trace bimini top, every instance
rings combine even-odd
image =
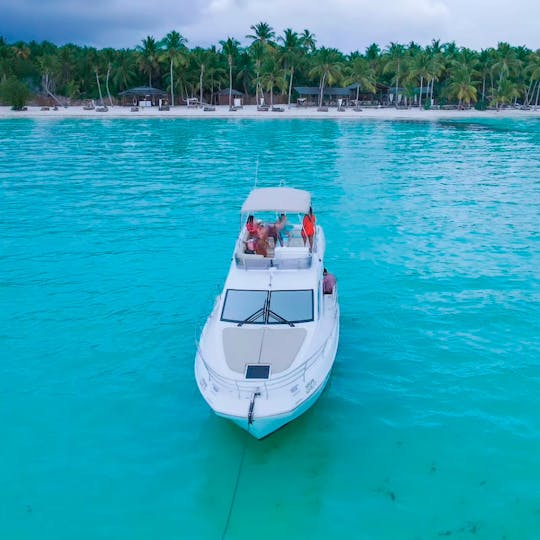
[[[250,213],[263,211],[267,211],[308,213],[311,205],[311,195],[308,191],[292,188],[279,187],[275,188],[261,188],[251,191],[241,208],[241,213]]]

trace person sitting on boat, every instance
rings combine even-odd
[[[333,294],[334,288],[336,284],[336,280],[335,276],[331,273],[328,272],[326,268],[324,268],[323,273],[323,293],[326,294]]]
[[[254,221],[254,217],[253,215],[249,215],[247,219],[246,226],[246,231],[247,229],[249,237],[256,236],[258,231],[259,225],[258,223]]]
[[[253,237],[251,237],[246,241],[244,242],[245,248],[244,253],[249,254],[254,254],[256,253],[256,249],[257,239]]]
[[[263,225],[259,222],[257,231],[256,242],[256,250],[255,248],[256,253],[264,256],[265,258],[267,255],[267,251],[269,232],[269,227]]]
[[[261,255],[265,257],[267,256],[267,239],[256,236],[250,238],[246,241],[244,243],[245,248],[244,251],[245,254],[256,254]]]
[[[315,232],[316,217],[313,211],[311,205],[308,213],[304,215],[301,233],[305,247],[306,243],[306,239],[309,240],[310,252],[313,250],[313,240]]]

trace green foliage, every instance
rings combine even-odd
[[[15,77],[13,75],[0,85],[0,98],[4,102],[11,106],[13,110],[22,110],[24,107],[31,94],[30,91],[26,85]]]
[[[475,109],[481,111],[483,111],[487,109],[487,102],[484,100],[479,100],[475,105]]]
[[[384,101],[390,87],[403,96],[421,95],[418,105],[425,106],[428,101],[424,89],[429,87],[437,104],[458,103],[469,104],[481,100],[476,106],[480,111],[487,107],[504,106],[515,101],[529,105],[539,93],[540,83],[540,52],[503,43],[479,52],[437,40],[424,47],[412,42],[406,45],[394,41],[385,48],[373,43],[362,53],[357,51],[347,55],[337,50],[316,46],[316,36],[306,29],[302,33],[287,27],[280,36],[266,21],[250,26],[249,45],[243,46],[233,37],[204,49],[186,47],[187,39],[173,29],[161,40],[148,36],[134,49],[99,49],[71,44],[58,46],[50,42],[8,42],[0,36],[0,84],[12,77],[24,82],[34,92],[47,91],[74,99],[96,98],[99,93],[98,80],[113,97],[129,87],[151,85],[165,90],[169,89],[183,99],[198,94],[201,100],[211,100],[217,91],[231,86],[255,97],[261,90],[280,92],[281,98],[292,95],[295,86],[329,86],[355,84],[358,88],[357,95],[374,94]]]

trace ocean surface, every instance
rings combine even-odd
[[[475,539],[520,540],[540,537],[540,119],[419,122],[301,120],[17,120],[0,120],[0,538],[7,540],[181,540]],[[311,411],[261,442],[214,415],[198,393],[193,373],[196,338],[226,275],[239,225],[239,208],[257,180],[258,187],[286,185],[310,190],[328,241],[326,267],[338,276],[341,304],[341,339],[330,384]]]

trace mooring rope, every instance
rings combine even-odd
[[[225,524],[221,538],[221,540],[225,540],[226,534],[227,534],[238,489],[240,477],[242,471],[249,433],[249,425],[248,427],[248,431],[245,435],[236,477],[231,499]]]

